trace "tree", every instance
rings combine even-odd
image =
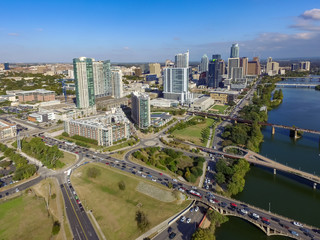
[[[126,186],[124,181],[123,180],[119,182],[118,185],[119,189],[121,190],[125,190]]]
[[[198,228],[196,232],[192,235],[192,240],[215,240],[215,236],[214,235],[210,230],[211,229],[206,229]]]
[[[57,235],[59,233],[60,229],[60,222],[58,221],[54,221],[54,223],[52,229],[52,233],[53,235]]]
[[[225,183],[225,179],[226,181],[224,174],[222,172],[218,172],[215,176],[215,179],[218,184],[222,184]]]
[[[149,227],[150,223],[148,219],[146,214],[142,211],[138,210],[136,213],[135,219],[137,223],[138,228],[142,231],[146,230]]]
[[[98,169],[94,167],[90,167],[92,168],[88,168],[87,172],[87,176],[91,178],[95,178],[101,174],[101,171]]]
[[[57,124],[62,124],[63,122],[60,118],[57,122]]]

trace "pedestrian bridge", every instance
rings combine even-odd
[[[278,87],[286,87],[301,88],[314,88],[318,85],[320,84],[316,84],[310,83],[311,84],[305,83],[276,83],[275,85]]]

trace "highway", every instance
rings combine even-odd
[[[146,179],[167,186],[169,182],[173,184],[173,188],[183,191],[188,197],[201,201],[206,204],[214,206],[216,205],[224,209],[229,215],[231,214],[242,218],[254,223],[267,226],[275,229],[281,234],[298,239],[316,239],[320,240],[320,230],[314,227],[306,226],[302,228],[293,224],[294,220],[268,212],[268,211],[254,207],[249,205],[201,188],[198,189],[186,182],[182,182],[165,175],[162,173],[144,166],[142,167],[138,164],[114,158],[105,154],[98,153],[79,147],[75,147],[73,151],[82,152],[91,161],[99,162]],[[56,144],[60,141],[52,139],[47,139],[46,137],[47,143]],[[192,190],[198,192],[201,196],[200,198],[190,194]],[[268,219],[270,223],[269,225],[262,223],[262,217]],[[253,213],[259,215],[259,219],[255,220],[251,217]],[[289,232],[294,231],[299,234],[299,238]],[[247,214],[241,214],[241,209],[247,210]],[[231,203],[236,204],[236,207],[231,207]],[[305,234],[311,234],[314,238],[309,237]]]

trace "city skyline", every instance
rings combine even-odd
[[[71,62],[74,57],[86,56],[99,59],[110,59],[114,62],[163,62],[179,52],[190,50],[190,61],[199,61],[204,54],[210,55],[214,52],[221,54],[224,60],[230,55],[230,46],[234,43],[238,43],[240,48],[240,57],[245,56],[250,59],[255,56],[265,59],[270,56],[277,58],[320,57],[320,9],[315,8],[318,2],[314,0],[304,2],[287,0],[279,2],[273,0],[267,5],[256,0],[220,2],[202,1],[196,4],[203,6],[200,11],[195,11],[195,2],[187,1],[163,2],[148,2],[144,1],[134,2],[127,1],[106,3],[100,1],[54,2],[42,2],[34,0],[26,3],[18,1],[11,1],[2,6],[2,13],[0,17],[0,42],[3,47],[0,50],[0,62]],[[219,20],[211,24],[214,18]]]

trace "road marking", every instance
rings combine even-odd
[[[64,183],[63,185],[66,192],[71,205],[78,221],[83,232],[83,234],[84,234],[86,239],[88,240],[88,239],[84,230],[81,223],[75,210],[69,195],[65,185]]]

